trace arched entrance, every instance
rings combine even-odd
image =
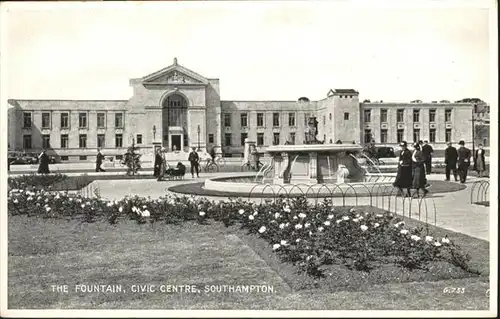
[[[163,132],[162,144],[168,151],[181,150],[188,145],[187,126],[187,112],[188,102],[181,94],[172,94],[163,100],[162,120]]]

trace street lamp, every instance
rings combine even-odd
[[[153,133],[153,141],[155,141],[156,130],[156,126],[154,124],[152,129]]]
[[[197,126],[198,142],[198,152],[200,149],[200,134],[201,130],[200,129],[200,125]]]

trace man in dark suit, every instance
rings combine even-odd
[[[452,172],[456,181],[458,181],[457,170],[457,163],[458,155],[457,151],[455,147],[453,147],[451,142],[447,142],[448,147],[445,150],[445,163],[446,167],[445,169],[446,181],[450,181],[450,172]]]
[[[95,171],[98,172],[105,172],[105,170],[101,167],[104,157],[104,156],[101,152],[99,148],[96,157],[96,167]]]
[[[192,150],[189,155],[188,159],[190,163],[191,167],[191,170],[192,178],[194,178],[194,171],[196,171],[196,174],[198,178],[199,176],[199,156],[197,152],[196,153],[196,148],[193,147]]]
[[[431,174],[432,166],[432,157],[433,149],[431,145],[429,145],[427,139],[426,141],[425,139],[424,144],[422,147],[422,151],[424,158],[424,160],[426,175]]]
[[[460,147],[457,151],[458,155],[458,169],[461,183],[466,183],[467,173],[470,165],[471,151],[463,145],[465,145],[465,144],[463,140],[459,142]]]

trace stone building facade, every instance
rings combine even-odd
[[[304,97],[294,101],[221,101],[219,79],[204,77],[177,63],[175,58],[174,63],[168,67],[146,76],[130,80],[134,95],[128,100],[31,100],[9,99],[9,150],[22,150],[26,152],[36,152],[44,148],[66,160],[92,160],[98,147],[108,156],[122,157],[129,145],[134,143],[141,148],[144,154],[152,155],[155,148],[164,147],[170,151],[187,151],[192,147],[207,149],[215,147],[217,151],[229,156],[239,155],[243,153],[245,139],[255,141],[258,148],[264,150],[268,145],[289,143],[302,145],[308,118],[315,115],[318,122],[318,139],[328,143],[362,143],[374,136],[376,143],[394,145],[399,141],[428,140],[437,148],[444,148],[447,140],[472,142],[472,126],[470,120],[473,110],[472,103],[404,103],[360,102],[358,91],[351,89],[332,89],[323,100],[312,101]]]

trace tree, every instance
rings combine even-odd
[[[475,143],[480,144],[484,144],[485,138],[488,144],[489,144],[489,125],[480,124],[476,124],[475,127],[474,138],[475,136]],[[484,145],[487,146],[489,146],[488,145]]]
[[[127,175],[134,175],[138,172],[137,171],[141,169],[141,164],[140,160],[141,154],[137,153],[139,148],[135,145],[134,139],[131,146],[129,146],[125,155],[124,162],[127,167]]]

